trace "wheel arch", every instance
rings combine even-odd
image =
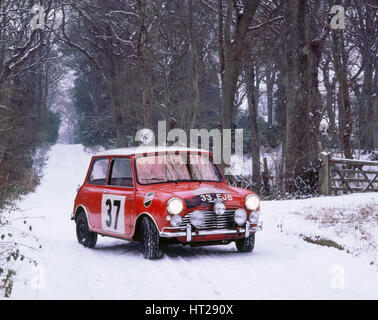
[[[74,216],[73,219],[76,223],[76,220],[78,216],[81,212],[84,212],[86,216],[88,223],[89,225],[89,219],[87,209],[82,205],[78,205],[75,210]]]
[[[159,233],[160,233],[160,229],[159,229],[158,225],[155,220],[150,213],[146,212],[143,212],[139,214],[136,219],[135,224],[133,236],[133,240],[137,240],[136,241],[140,240],[140,230],[143,218],[146,217],[150,218],[152,220],[156,227]]]

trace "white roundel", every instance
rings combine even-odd
[[[148,129],[142,129],[138,131],[136,135],[136,140],[142,143],[142,145],[146,145],[144,146],[150,145],[151,142],[154,142],[154,133],[152,130]]]

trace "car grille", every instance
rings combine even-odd
[[[202,211],[205,215],[205,224],[198,229],[231,229],[236,227],[236,225],[234,219],[235,210],[226,210],[224,214],[220,216],[218,216],[212,211]],[[180,228],[181,230],[185,230],[187,225],[190,224],[190,220],[191,212],[183,217],[182,223]]]

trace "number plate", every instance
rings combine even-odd
[[[212,203],[218,201],[232,201],[233,199],[231,195],[229,194],[220,194],[216,193],[218,194],[202,194],[201,193],[200,198],[202,202],[207,202]]]
[[[124,220],[125,212],[125,202],[126,196],[120,196],[114,195],[104,194],[102,198],[102,230],[107,231],[114,233],[118,233],[123,234],[125,233],[125,224]]]

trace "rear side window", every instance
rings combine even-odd
[[[92,166],[91,172],[88,179],[88,183],[94,185],[105,185],[106,183],[107,172],[108,168],[109,160],[107,159],[98,159],[100,160],[95,160],[95,161]]]
[[[126,158],[122,159],[113,159],[111,165],[109,177],[108,185],[114,186],[127,187],[132,187],[134,186],[132,169],[130,159]]]

